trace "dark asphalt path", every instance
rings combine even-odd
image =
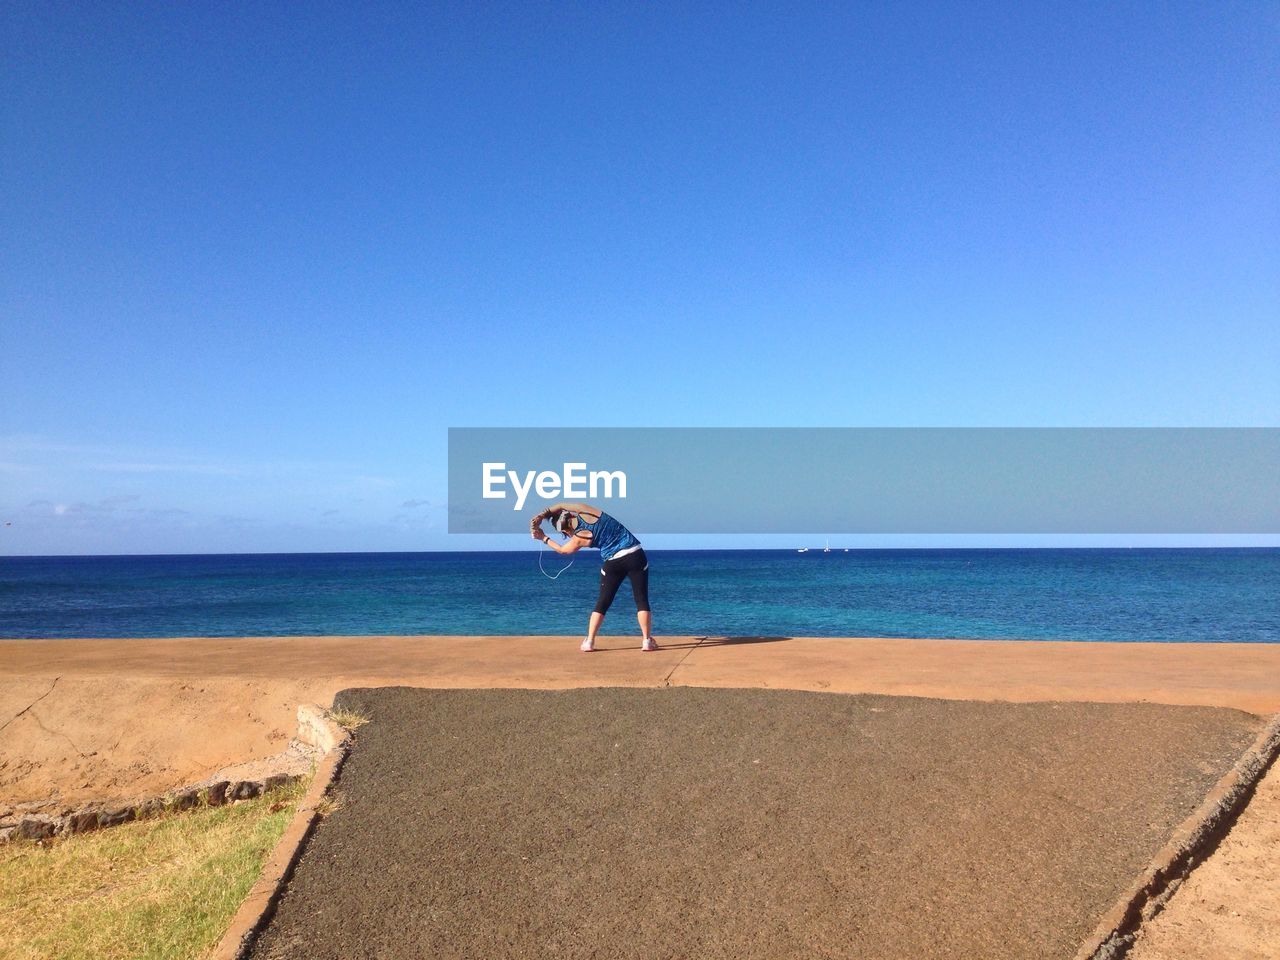
[[[761,690],[609,689],[546,691],[383,689],[344,691],[338,702],[370,714],[339,780],[340,807],[317,827],[274,919],[256,946],[256,958],[730,958],[1069,958],[1103,913],[1254,737],[1261,722],[1251,715],[1220,709],[1144,705],[984,703]]]

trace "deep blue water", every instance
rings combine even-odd
[[[862,636],[1189,642],[1196,641],[1280,642],[1280,549],[1057,549],[1049,550],[880,550],[799,554],[794,551],[650,551],[655,634]],[[348,634],[576,634],[582,632],[597,589],[598,558],[586,553],[555,582],[541,575],[534,550],[521,552],[0,558],[0,637],[106,637]],[[629,586],[624,583],[606,626],[606,634],[635,630]],[[564,560],[547,554],[547,569],[556,570]]]

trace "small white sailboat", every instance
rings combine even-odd
[[[823,549],[824,554],[831,552],[829,545],[829,538],[825,541],[824,551]]]

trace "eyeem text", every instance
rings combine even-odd
[[[522,510],[531,489],[542,499],[607,498],[626,498],[626,474],[622,471],[588,471],[586,462],[564,463],[562,474],[551,470],[527,471],[522,475],[514,470],[508,470],[505,462],[484,462],[482,466],[483,484],[483,498],[488,499],[502,499],[507,497],[508,483],[515,494],[514,511]]]

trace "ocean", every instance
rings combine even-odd
[[[1280,549],[1048,549],[792,551],[650,551],[655,635],[848,636],[1175,642],[1280,642]],[[415,634],[582,634],[597,588],[598,554],[584,553],[555,581],[540,573],[536,551],[512,552],[143,556],[0,558],[0,638]],[[629,585],[624,583],[604,628],[606,635],[636,631]],[[543,561],[551,573],[567,561],[548,552]]]

